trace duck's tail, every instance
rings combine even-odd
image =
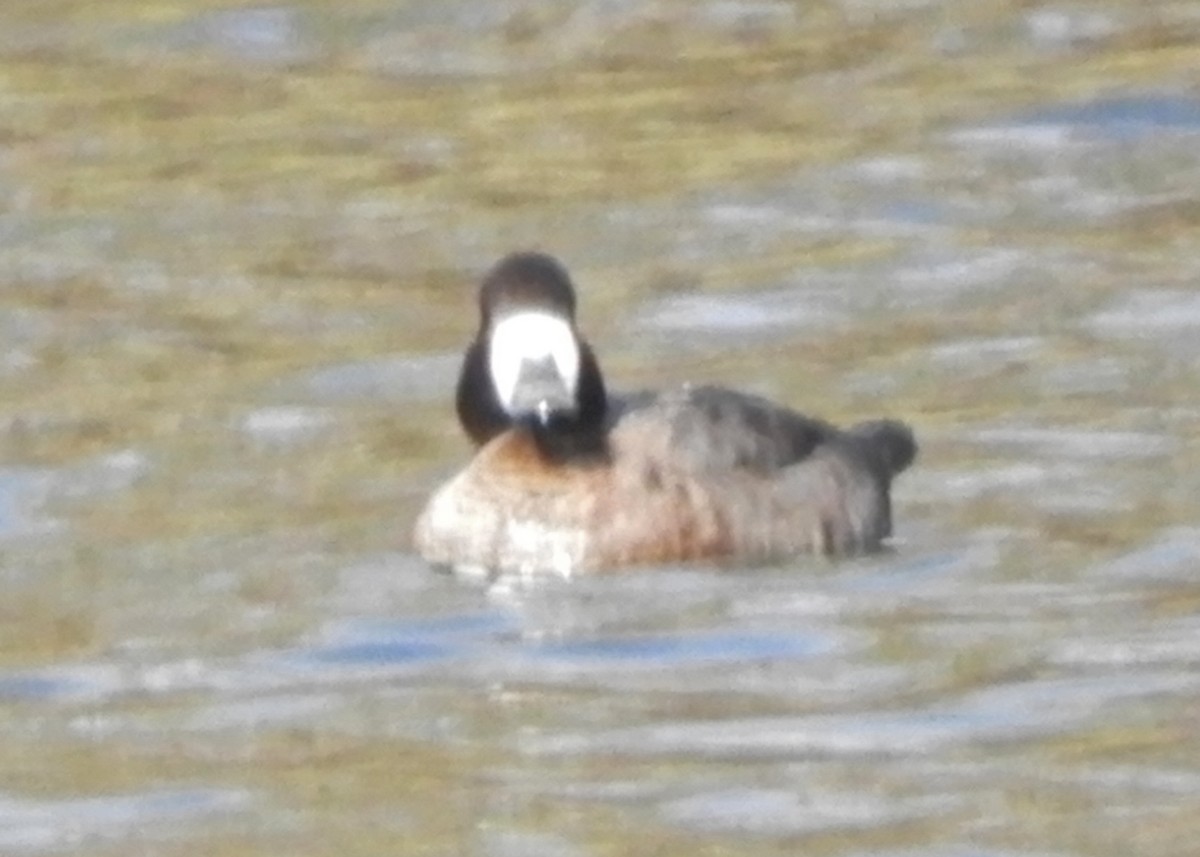
[[[849,433],[860,440],[884,466],[890,476],[894,476],[907,468],[915,458],[918,448],[911,429],[905,424],[895,420],[881,419],[862,422],[850,427]]]

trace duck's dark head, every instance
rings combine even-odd
[[[461,424],[475,443],[482,444],[514,425],[524,425],[547,442],[601,432],[607,405],[603,381],[593,353],[575,327],[575,291],[565,268],[552,257],[542,253],[522,252],[507,256],[486,274],[479,291],[480,327],[466,354],[458,385],[457,406]]]

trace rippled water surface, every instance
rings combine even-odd
[[[1200,838],[1200,258],[1200,15],[1192,2],[758,2],[177,2],[0,3],[0,851],[7,854],[845,855],[849,857],[1193,856]],[[885,555],[836,563],[804,559],[767,569],[666,568],[580,580],[463,581],[430,572],[409,552],[409,527],[426,493],[469,455],[448,402],[461,348],[473,328],[472,282],[502,252],[529,245],[560,254],[581,284],[582,321],[616,388],[712,380],[763,393],[838,421],[893,414],[914,424],[923,453],[896,487],[897,541]]]

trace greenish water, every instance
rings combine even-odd
[[[876,855],[930,857],[1189,856],[1200,833],[1200,393],[1200,99],[1200,17],[1189,3],[595,2],[591,3],[0,2],[0,805],[0,852],[18,854]],[[887,413],[912,422],[923,455],[896,487],[896,550],[870,559],[737,572],[671,568],[567,583],[481,587],[430,573],[409,551],[409,527],[427,492],[469,455],[448,400],[459,353],[474,325],[474,278],[503,252],[534,245],[563,257],[581,285],[581,320],[616,388],[713,380],[760,392],[842,422]]]

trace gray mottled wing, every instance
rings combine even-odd
[[[635,394],[622,399],[614,415],[617,421],[657,426],[663,434],[661,441],[675,461],[684,461],[696,472],[716,472],[740,470],[762,473],[772,472],[809,457],[816,448],[841,434],[826,422],[804,416],[759,397],[718,387],[701,386],[681,388],[658,394]]]

